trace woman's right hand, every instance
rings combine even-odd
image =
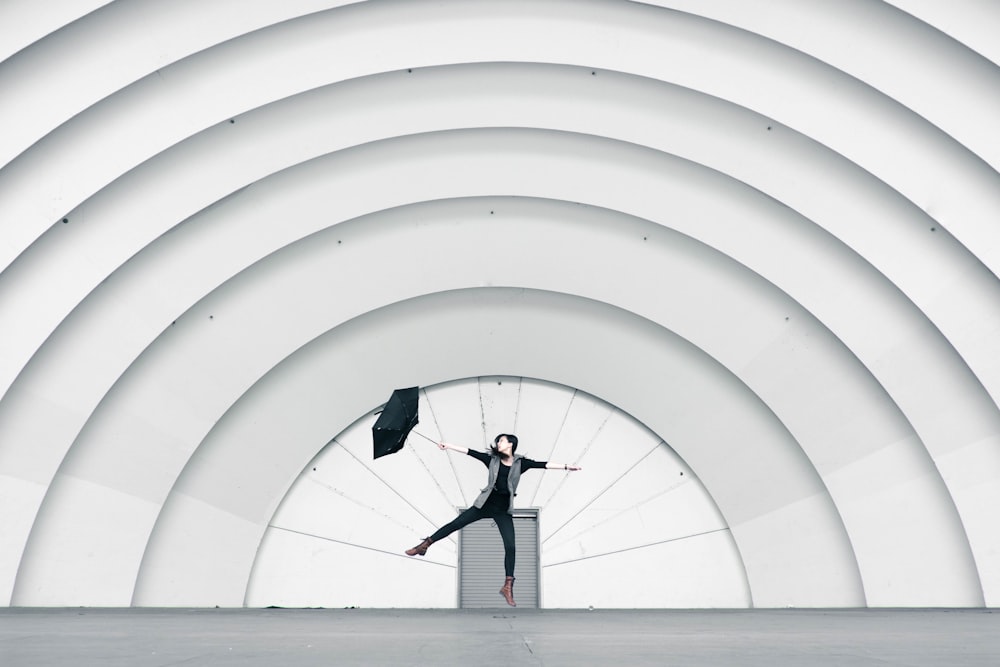
[[[449,445],[446,443],[440,442],[442,443],[437,443],[438,448],[442,450],[445,450],[449,449]]]

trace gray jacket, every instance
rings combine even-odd
[[[489,477],[487,486],[483,488],[480,494],[472,504],[481,510],[493,489],[498,477],[501,463],[499,456],[492,455],[489,465]],[[508,491],[510,495],[510,503],[507,511],[510,512],[513,505],[513,501],[521,473],[521,460],[525,457],[515,454],[514,459],[511,464],[508,479]]]

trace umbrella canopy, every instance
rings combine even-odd
[[[418,387],[394,390],[380,415],[372,428],[375,459],[401,450],[408,435],[418,422],[418,408],[419,402]]]

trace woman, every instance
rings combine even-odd
[[[489,481],[471,507],[462,512],[456,519],[442,527],[418,545],[405,551],[408,556],[425,555],[428,547],[435,542],[473,522],[485,518],[492,518],[498,527],[504,546],[506,580],[500,591],[509,606],[516,606],[513,596],[515,545],[513,519],[510,512],[521,474],[527,470],[539,468],[578,471],[581,467],[574,465],[535,461],[516,454],[518,438],[510,434],[499,434],[488,454],[445,443],[438,443],[439,449],[446,450],[450,449],[473,457],[484,463],[489,468]]]

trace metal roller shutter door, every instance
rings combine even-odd
[[[460,535],[459,588],[459,607],[464,608],[487,608],[506,607],[506,603],[498,592],[504,582],[504,552],[501,538],[495,523],[489,519],[484,519],[463,528]],[[519,608],[538,608],[538,576],[539,566],[537,510],[517,510],[514,515],[516,555],[514,597]]]

